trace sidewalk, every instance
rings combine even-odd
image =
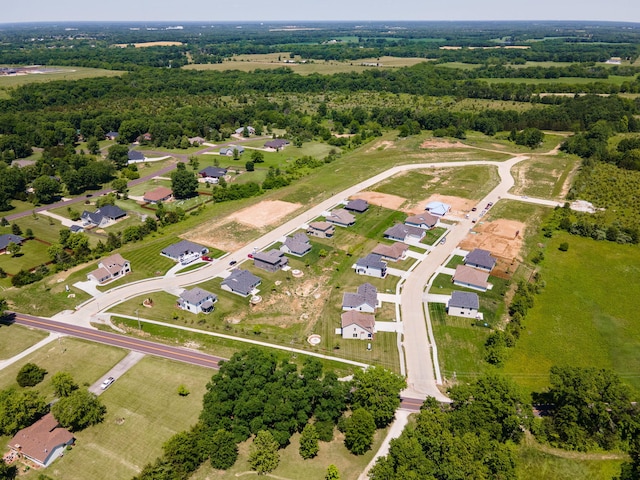
[[[64,336],[63,334],[51,332],[48,337],[35,344],[11,358],[0,361],[0,371],[36,351],[42,347],[54,341],[59,338]]]
[[[358,480],[368,480],[368,474],[379,458],[388,454],[391,440],[399,437],[407,424],[411,412],[404,410],[397,410],[395,414],[396,419],[391,425],[386,437],[378,450],[372,459],[358,478]]]

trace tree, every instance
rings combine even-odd
[[[11,226],[12,234],[18,236],[22,235],[22,231],[19,225],[15,223],[12,223]]]
[[[118,178],[114,180],[113,180],[111,184],[112,188],[117,192],[121,194],[123,194],[127,193],[128,189],[128,182],[126,178]]]
[[[325,480],[340,480],[341,478],[339,472],[337,468],[334,464],[330,464],[327,469],[326,475],[325,476]]]
[[[67,397],[80,387],[76,384],[72,377],[70,373],[62,371],[57,373],[52,377],[51,382],[55,393],[57,397]]]
[[[16,465],[9,465],[3,461],[0,461],[0,479],[5,480],[11,480],[15,479],[18,473],[18,469]]]
[[[352,409],[365,408],[373,417],[378,428],[383,428],[390,424],[394,417],[396,411],[400,404],[400,391],[406,387],[406,382],[404,378],[392,372],[380,367],[371,367],[365,370],[357,370],[353,380]]]
[[[93,155],[97,155],[98,154],[100,150],[98,141],[97,141],[96,137],[92,137],[88,139],[87,144],[87,148],[89,152]]]
[[[32,390],[25,390],[19,391],[15,389],[0,390],[0,434],[5,435],[13,435],[19,430],[30,425],[37,419],[46,413],[48,408],[44,399],[36,392]]]
[[[25,231],[25,237],[28,239],[32,239],[34,238],[34,234],[32,229],[31,228],[27,228]]]
[[[249,460],[249,466],[260,475],[271,472],[278,466],[280,458],[278,450],[279,446],[278,443],[270,432],[266,430],[259,431],[250,447]]]
[[[176,199],[181,199],[190,198],[196,195],[198,185],[198,181],[193,172],[188,171],[185,169],[178,169],[171,174],[173,192]],[[183,163],[178,165],[184,165]]]
[[[85,389],[77,389],[68,396],[62,398],[52,406],[51,410],[54,416],[63,427],[68,428],[73,431],[78,431],[90,426],[101,422],[106,414],[106,408],[94,394]]]
[[[10,242],[7,246],[6,248],[7,252],[11,254],[12,257],[16,257],[20,252],[22,247],[18,244],[14,242]]]
[[[21,387],[34,386],[41,382],[44,378],[47,373],[45,369],[39,367],[33,363],[27,363],[20,369],[18,373],[16,378],[17,382]]]
[[[234,148],[233,151],[233,160],[239,160],[240,154],[240,152],[238,148]]]
[[[195,156],[190,156],[189,159],[189,165],[194,171],[198,169],[199,165],[199,161],[197,157]]]
[[[127,145],[113,144],[115,145],[110,146],[108,150],[107,159],[112,161],[115,165],[116,169],[120,170],[128,166],[128,161],[129,149]]]
[[[250,155],[251,160],[255,163],[264,163],[264,153],[258,150],[252,150],[251,154]]]
[[[8,306],[6,300],[2,298],[0,298],[0,318],[4,317],[5,313],[6,310]]]
[[[42,175],[34,180],[32,184],[34,190],[34,194],[37,202],[47,204],[53,202],[59,194],[61,190],[61,186],[58,180],[47,175]]]
[[[248,161],[245,163],[245,167],[247,172],[251,172],[255,170],[254,163],[253,161]]]
[[[211,464],[214,469],[226,470],[232,467],[235,463],[238,457],[238,448],[233,434],[223,429],[220,429],[211,437],[209,451]]]
[[[359,408],[346,420],[345,434],[345,438],[344,442],[347,449],[354,454],[361,455],[370,449],[373,442],[373,438],[376,428],[375,421],[373,415],[363,408]]]
[[[308,459],[313,458],[318,454],[319,448],[318,439],[318,434],[314,425],[309,423],[304,428],[301,435],[300,440],[299,452],[301,457],[304,459]]]

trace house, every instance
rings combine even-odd
[[[115,280],[131,272],[130,262],[122,257],[120,254],[115,254],[101,260],[98,264],[99,268],[91,272],[87,276],[88,279],[102,285]]]
[[[353,339],[372,340],[375,332],[375,318],[373,315],[356,311],[347,311],[341,315],[341,330],[343,339]]]
[[[411,241],[415,241],[419,242],[425,235],[425,231],[423,229],[398,223],[384,232],[384,237],[395,241],[406,242]]]
[[[128,155],[128,163],[138,163],[146,161],[146,158],[144,154],[140,151],[133,150],[129,150]]]
[[[478,314],[479,304],[479,299],[477,294],[471,292],[453,291],[447,306],[447,311],[448,315],[461,317],[476,318]]]
[[[73,233],[83,233],[84,231],[84,227],[80,225],[74,224],[69,227],[69,230]]]
[[[387,266],[386,262],[382,261],[380,255],[370,254],[365,257],[358,260],[354,266],[356,274],[372,276],[379,278],[384,278],[386,275]]]
[[[445,215],[451,208],[451,206],[445,203],[437,201],[433,201],[426,204],[425,210],[434,215],[441,217]]]
[[[221,286],[223,289],[245,297],[252,293],[257,286],[261,283],[261,279],[247,270],[238,269],[231,272],[231,273],[227,278],[222,281]]]
[[[219,183],[219,179],[223,177],[228,173],[226,168],[215,167],[213,166],[209,166],[198,172],[199,176],[203,178],[205,182],[209,183],[213,183],[215,184]]]
[[[291,237],[287,236],[283,244],[280,248],[282,252],[296,256],[301,257],[305,255],[310,251],[312,247],[307,236],[303,233],[297,233]]]
[[[408,248],[407,244],[397,242],[391,245],[379,244],[372,250],[371,254],[377,255],[386,260],[395,262],[400,261],[405,259]]]
[[[119,133],[115,131],[110,131],[105,134],[105,139],[110,140],[115,140],[119,137]]]
[[[427,212],[422,214],[407,217],[405,221],[405,225],[424,229],[428,230],[433,228],[437,225],[440,218]]]
[[[183,240],[167,247],[161,251],[161,255],[165,256],[184,265],[192,262],[209,252],[208,248],[187,240]]]
[[[326,216],[326,221],[342,227],[347,227],[355,224],[355,217],[350,213],[344,209],[336,209],[331,211],[327,217]]]
[[[13,243],[21,246],[24,241],[24,238],[18,235],[8,234],[2,234],[0,237],[0,253],[5,253],[7,248],[10,243]]]
[[[246,128],[249,135],[255,135],[255,128],[251,126],[247,126],[245,127],[240,127],[235,130],[235,134],[238,135],[243,135]]]
[[[486,250],[480,249],[475,249],[466,255],[464,260],[464,264],[487,272],[491,272],[494,267],[496,263],[496,258],[492,257],[490,252]]]
[[[58,422],[50,412],[31,425],[17,432],[8,444],[11,450],[16,453],[25,457],[41,467],[47,467],[57,458],[63,454],[65,448],[74,442],[74,436],[67,430],[59,426]]]
[[[284,148],[289,145],[290,145],[290,141],[283,139],[274,139],[269,141],[265,142],[264,147],[278,151]]]
[[[141,142],[151,142],[152,138],[152,136],[150,132],[147,132],[137,137],[137,141],[140,143]]]
[[[120,208],[114,205],[104,205],[93,212],[83,211],[81,218],[83,226],[88,226],[103,227],[117,220],[126,216],[127,212]]]
[[[350,201],[345,205],[344,209],[348,211],[359,213],[363,213],[368,209],[369,205],[366,200],[359,199],[355,199]]]
[[[233,156],[236,149],[239,155],[243,154],[245,150],[243,146],[238,146],[230,145],[229,147],[225,147],[221,148],[219,154],[223,156]]]
[[[284,256],[284,252],[275,249],[263,252],[257,252],[253,254],[254,266],[261,269],[271,272],[274,272],[279,270],[288,265],[288,258]]]
[[[489,287],[488,280],[489,273],[464,265],[458,265],[452,280],[455,285],[466,287],[482,291],[486,291]]]
[[[201,145],[206,142],[206,139],[202,137],[198,136],[194,136],[196,137],[191,137],[188,139],[190,144],[191,145],[192,145],[196,144]]]
[[[334,225],[329,222],[314,222],[310,223],[307,229],[307,234],[320,238],[330,238],[334,235],[335,231]]]
[[[348,292],[343,294],[342,309],[346,311],[351,310],[368,313],[374,313],[376,309],[379,305],[377,291],[376,287],[367,282],[358,287],[357,293],[352,293]]]
[[[214,310],[214,303],[216,303],[218,299],[216,295],[198,287],[196,287],[189,290],[185,290],[181,293],[177,302],[177,306],[182,309],[196,314],[199,313],[209,313]]]
[[[173,192],[170,188],[162,186],[145,193],[143,197],[143,200],[148,203],[155,204],[159,202],[163,202],[170,201],[173,197]]]

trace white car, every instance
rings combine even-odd
[[[115,380],[115,378],[113,377],[109,377],[103,381],[100,387],[103,390],[107,389]]]

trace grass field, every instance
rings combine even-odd
[[[34,74],[11,76],[4,76],[0,77],[0,99],[9,97],[9,90],[22,85],[33,83],[42,83],[57,80],[76,80],[84,78],[120,76],[123,72],[114,70],[110,70],[81,67],[68,67],[47,67],[47,69],[52,69],[50,73],[42,74]]]
[[[47,337],[47,333],[43,331],[14,324],[9,326],[0,323],[0,360],[8,359],[14,356]]]
[[[555,85],[559,84],[576,85],[585,85],[595,83],[606,83],[620,86],[625,82],[629,82],[633,80],[633,77],[617,76],[611,75],[606,79],[575,77],[563,77],[551,79],[523,78],[480,78],[477,80],[485,81],[490,84],[507,83],[534,85]]]
[[[541,273],[546,285],[541,294],[536,297],[536,306],[530,310],[525,322],[526,329],[505,365],[504,371],[530,390],[541,390],[548,384],[548,370],[553,365],[589,366],[614,369],[635,391],[636,397],[640,392],[640,327],[635,300],[640,294],[638,284],[629,280],[639,278],[638,247],[595,241],[558,232],[553,239],[547,240]],[[561,242],[569,242],[569,250],[563,253],[557,249]]]
[[[550,156],[540,155],[531,156],[531,158],[514,166],[512,170],[516,183],[510,192],[518,195],[526,195],[539,198],[562,199],[566,194],[565,189],[568,190],[570,176],[574,172],[580,161],[577,156],[560,153],[559,155]]]
[[[46,369],[48,373],[43,381],[33,388],[44,395],[48,402],[54,398],[54,392],[51,382],[52,375],[60,371],[70,372],[77,384],[89,386],[95,382],[126,355],[126,351],[118,348],[99,344],[69,337],[61,337],[60,339],[50,343],[24,358],[0,371],[0,390],[16,385],[16,375],[22,366],[30,362],[35,363],[39,366]],[[1,327],[9,333],[12,327]]]
[[[196,422],[202,407],[202,400],[207,382],[215,372],[208,369],[147,356],[127,372],[107,390],[100,397],[108,409],[104,422],[76,434],[76,446],[53,464],[45,473],[55,479],[80,480],[88,478],[130,478],[138,473],[144,465],[155,460],[162,452],[162,446],[173,434],[187,429]],[[191,393],[183,398],[177,394],[177,387],[183,383]]]

